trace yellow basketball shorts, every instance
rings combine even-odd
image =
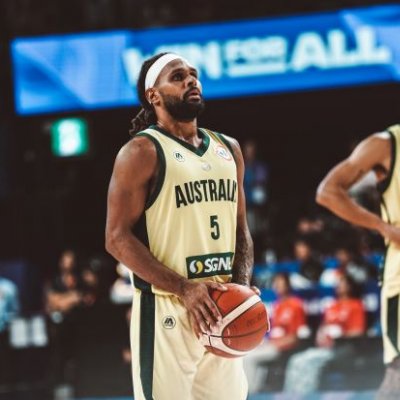
[[[131,327],[132,367],[134,392],[134,400],[246,400],[248,391],[248,387],[242,364],[242,358],[229,359],[216,356],[206,350],[195,335],[190,325],[187,311],[175,296],[156,295],[135,289],[133,301]]]

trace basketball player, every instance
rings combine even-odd
[[[400,352],[399,348],[400,340],[399,336],[400,310],[399,306],[400,290],[400,161],[399,153],[400,147],[400,125],[395,125],[380,133],[373,134],[358,145],[350,156],[331,170],[319,186],[317,193],[317,202],[349,222],[363,227],[378,231],[385,239],[387,246],[386,256],[384,265],[381,298],[381,321],[383,334],[384,356],[384,361],[387,367],[384,380],[378,393],[378,399],[398,399],[400,394]],[[347,192],[351,186],[362,179],[369,171],[374,171],[382,197],[381,209],[382,213],[382,218],[370,212],[353,201]]]
[[[247,384],[240,359],[226,359],[207,352],[201,342],[201,332],[209,332],[220,323],[221,315],[209,295],[208,289],[226,290],[222,284],[230,281],[244,285],[249,285],[253,260],[253,247],[246,220],[243,184],[244,166],[240,147],[236,141],[223,135],[197,126],[197,117],[205,107],[197,71],[186,60],[172,53],[161,53],[143,63],[138,81],[138,94],[143,108],[133,121],[132,138],[120,151],[116,159],[109,189],[106,235],[106,249],[118,260],[133,271],[135,292],[133,303],[131,336],[135,400],[244,400],[247,395]]]

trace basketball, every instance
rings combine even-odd
[[[266,308],[258,295],[256,294],[248,287],[232,283],[224,284],[228,289],[227,291],[211,290],[210,295],[217,306],[223,318],[222,319],[220,326],[213,328],[211,334],[203,333],[201,339],[204,346],[211,352],[216,355],[229,358],[241,357],[245,355],[260,344],[269,328],[269,322]]]

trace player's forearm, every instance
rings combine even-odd
[[[348,194],[343,188],[324,188],[318,190],[316,199],[317,203],[325,207],[341,218],[353,224],[366,228],[381,231],[384,223],[380,217],[357,204]]]
[[[145,281],[153,285],[162,290],[175,294],[180,297],[183,293],[184,285],[188,280],[168,268],[158,261],[150,252],[135,236],[130,233],[119,233],[121,234],[108,235],[106,242],[106,249],[113,257],[133,271],[133,273]]]
[[[232,270],[233,272],[232,281],[236,283],[249,286],[251,278],[254,260],[253,242],[249,231],[247,227],[245,228],[238,227],[236,235],[236,246],[234,262]]]

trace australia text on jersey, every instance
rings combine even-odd
[[[236,202],[237,182],[231,179],[220,179],[218,180],[208,179],[198,180],[187,182],[182,185],[175,185],[175,195],[177,208],[191,204],[212,201],[227,201]]]

